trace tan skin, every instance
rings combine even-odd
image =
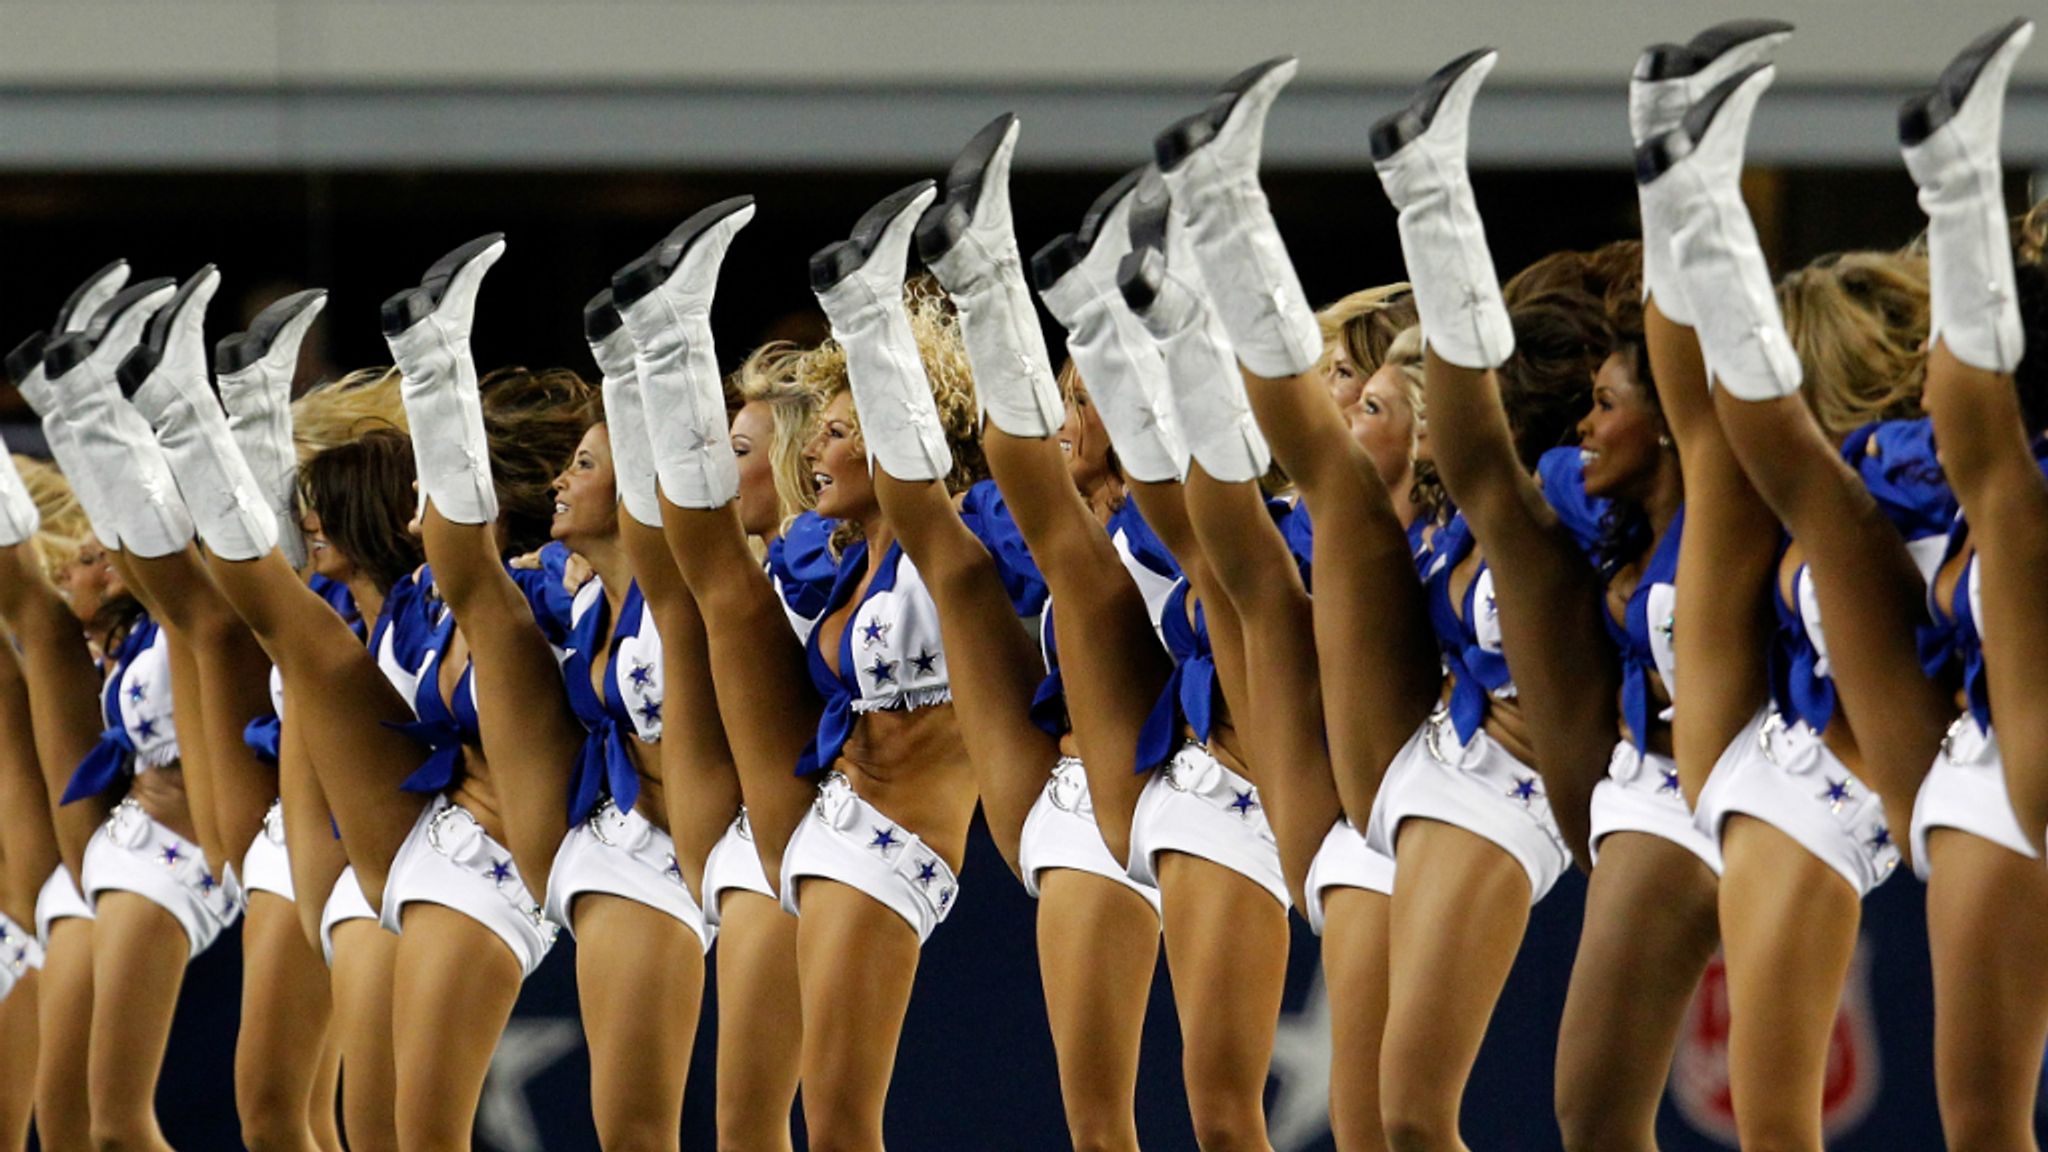
[[[947,648],[951,680],[964,731],[985,735],[968,746],[982,777],[983,808],[996,840],[1014,869],[1021,869],[1018,848],[1025,819],[1048,779],[1048,767],[1063,755],[1080,755],[1073,732],[1056,739],[1029,723],[1028,710],[1042,667],[986,552],[960,520],[940,483],[906,484],[881,475],[875,484],[891,523],[904,526],[904,549],[934,592],[944,634],[970,638]],[[1037,937],[1048,1016],[1052,1027],[1067,1123],[1077,1149],[1137,1149],[1133,1100],[1145,1004],[1158,952],[1159,917],[1142,897],[1110,879],[1070,869],[1046,869],[1040,874]],[[1095,516],[1097,533],[1123,495],[1122,482],[1108,469],[1108,438],[1092,408],[1071,402],[1057,440],[1011,440],[1012,456],[1030,455],[1033,466],[1049,470],[1061,460]],[[985,440],[1002,434],[991,425],[984,429]]]
[[[0,743],[0,907],[21,931],[33,932],[35,898],[59,861],[40,764],[37,760],[26,680],[10,639],[0,630]],[[38,1058],[37,1028],[40,980],[35,969],[23,969],[0,1007],[0,1033],[15,1039],[0,1056],[0,1147],[17,1150],[25,1146],[34,1099]]]
[[[47,579],[31,543],[0,551],[0,610],[19,645],[36,750],[58,850],[75,879],[86,843],[107,817],[111,801],[101,796],[57,807],[73,768],[96,741],[101,724],[99,697],[101,674],[92,649],[107,650],[113,636],[85,636],[79,621],[97,618],[109,599],[128,595],[99,543],[88,540],[76,559],[59,571],[60,586]],[[91,1147],[87,1071],[92,1009],[92,921],[68,918],[54,923],[39,984],[39,1049],[35,1079],[37,1126],[42,1146],[55,1152],[80,1152]]]

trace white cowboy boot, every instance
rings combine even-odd
[[[613,290],[607,287],[586,304],[584,311],[585,336],[601,374],[601,390],[618,497],[627,512],[639,524],[658,529],[661,525],[657,481],[632,340],[613,301]]]
[[[421,510],[430,502],[449,522],[470,525],[494,523],[498,514],[474,361],[469,344],[476,298],[483,276],[506,250],[502,234],[492,233],[459,247],[432,265],[417,288],[400,292],[382,304],[381,319],[386,342],[402,375],[401,394],[415,450]]]
[[[1402,111],[1380,121],[1371,128],[1370,144],[1382,185],[1398,213],[1398,228],[1425,341],[1446,362],[1469,369],[1488,369],[1503,363],[1514,351],[1514,337],[1470,183],[1466,163],[1469,114],[1477,90],[1498,59],[1490,48],[1463,55],[1432,75]]]
[[[1170,127],[1155,139],[1155,155],[1175,204],[1185,217],[1194,257],[1200,266],[1215,310],[1243,364],[1259,377],[1280,378],[1308,372],[1322,356],[1323,344],[1319,327],[1273,219],[1258,177],[1265,121],[1275,99],[1299,68],[1294,57],[1281,57],[1253,67],[1227,81],[1207,109]]]
[[[307,289],[275,301],[258,314],[247,331],[228,336],[216,345],[215,380],[233,440],[277,522],[277,543],[294,569],[305,566],[306,550],[297,512],[298,460],[291,413],[292,392],[302,341],[327,300],[325,289]]]
[[[144,329],[177,292],[171,279],[158,279],[127,287],[100,308],[84,330],[60,338],[45,348],[44,369],[77,451],[77,465],[99,497],[107,525],[123,550],[142,559],[158,558],[183,550],[193,539],[193,527],[168,465],[146,420],[122,398],[117,380],[118,365],[140,341]],[[197,292],[203,273],[189,285]]]
[[[1024,274],[1011,218],[1008,177],[1018,133],[1018,118],[1007,113],[977,133],[955,161],[945,180],[946,199],[928,208],[915,229],[919,253],[955,304],[982,414],[1005,433],[1022,438],[1048,438],[1064,424],[1064,407]]]
[[[1124,299],[1159,344],[1178,421],[1196,463],[1213,478],[1227,482],[1257,481],[1270,466],[1270,450],[1253,417],[1235,351],[1207,298],[1201,276],[1186,241],[1181,219],[1172,212],[1165,186],[1149,173],[1135,191],[1131,217],[1132,249],[1119,264],[1118,285]]]
[[[919,482],[944,478],[954,462],[903,302],[904,275],[913,226],[937,193],[928,179],[900,190],[875,205],[858,220],[849,239],[835,243],[811,256],[811,285],[847,358],[847,370],[869,460],[898,481]]]
[[[1632,142],[1637,147],[1679,125],[1688,109],[1723,80],[1750,65],[1767,61],[1791,35],[1792,25],[1774,20],[1736,20],[1710,27],[1684,45],[1660,44],[1645,49],[1632,75],[1629,92],[1629,112]],[[1675,323],[1691,326],[1693,311],[1681,296],[1672,263],[1671,239],[1677,225],[1670,183],[1639,184],[1643,242],[1644,298],[1655,300],[1660,312]]]
[[[2033,36],[2032,21],[2018,19],[1972,43],[1948,65],[1933,88],[1901,109],[1899,131],[1906,166],[1919,187],[1918,201],[1929,220],[1927,236],[1931,298],[1930,347],[1939,338],[1960,361],[1983,370],[2009,374],[2016,369],[2025,351],[2002,183],[2000,144],[2004,98],[2013,67]]]
[[[651,251],[619,271],[612,280],[613,299],[635,348],[642,410],[661,493],[680,508],[717,509],[737,498],[738,464],[730,443],[727,409],[709,319],[721,265],[734,237],[754,216],[753,198],[742,196],[717,203],[689,217]]]
[[[40,331],[13,349],[7,357],[8,372],[31,409],[40,417],[47,446],[69,482],[100,544],[111,551],[120,546],[104,512],[105,502],[93,487],[91,470],[81,465],[74,435],[49,384],[43,364],[44,352],[52,337]],[[58,336],[85,329],[93,314],[119,291],[131,274],[126,261],[117,259],[97,271],[69,295],[58,314],[55,330]]]
[[[1775,76],[1772,65],[1753,65],[1725,79],[1690,109],[1679,127],[1654,138],[1637,151],[1638,183],[1672,184],[1668,192],[1677,224],[1672,245],[1680,295],[1689,302],[1713,302],[1693,319],[1710,379],[1740,399],[1762,401],[1796,394],[1802,379],[1802,368],[1786,334],[1773,281],[1740,189],[1744,143],[1756,104]]]
[[[219,402],[211,390],[204,353],[205,312],[220,280],[210,264],[193,277],[152,321],[141,343],[123,359],[116,376],[131,405],[155,428],[157,440],[203,543],[215,556],[228,561],[251,561],[269,553],[278,542],[278,519],[237,446]]]

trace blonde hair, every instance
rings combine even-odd
[[[293,432],[301,465],[319,452],[353,441],[372,429],[391,429],[406,434],[408,426],[400,398],[400,373],[393,367],[374,367],[353,371],[335,380],[323,382],[292,403]]]
[[[1918,416],[1926,359],[1924,348],[1929,329],[1929,270],[1924,256],[1892,252],[1851,252],[1825,257],[1785,277],[1777,289],[1787,329],[1805,374],[1807,400],[1823,429],[1837,439],[1872,421]]]
[[[772,434],[767,450],[779,509],[778,520],[785,526],[802,512],[815,506],[817,493],[804,455],[816,415],[823,405],[819,394],[798,377],[799,366],[808,351],[786,341],[776,341],[754,350],[733,376],[732,389],[741,405],[759,403],[769,411]]]
[[[2048,199],[2043,199],[2033,205],[2016,224],[2016,257],[2023,263],[2044,264],[2044,255],[2048,255]]]
[[[971,372],[957,319],[949,303],[928,277],[920,277],[904,286],[905,307],[954,463],[945,480],[948,491],[957,495],[988,475],[978,433],[979,414]],[[817,395],[820,409],[849,387],[844,348],[830,339],[790,360],[790,379]]]
[[[13,455],[13,462],[39,515],[40,527],[32,538],[33,547],[46,575],[54,581],[59,571],[75,560],[91,531],[86,515],[66,477],[55,465],[32,457]]]
[[[1378,370],[1398,336],[1418,321],[1410,284],[1400,282],[1354,292],[1325,307],[1316,314],[1325,351],[1317,367],[1326,371],[1336,349],[1341,347],[1362,378],[1369,377]]]

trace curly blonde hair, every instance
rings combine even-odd
[[[979,437],[979,414],[972,376],[958,322],[949,302],[928,277],[919,277],[904,286],[905,307],[955,464],[944,480],[948,491],[957,495],[989,475]],[[828,340],[790,359],[790,380],[816,394],[820,410],[849,387],[844,349],[834,340]]]
[[[2022,263],[2044,264],[2044,256],[2048,256],[2048,199],[2043,199],[2032,206],[2016,224],[2016,256]]]
[[[1861,251],[1826,256],[1786,276],[1777,288],[1786,326],[1806,377],[1805,396],[1823,429],[1836,440],[1872,421],[1917,417],[1925,373],[1925,344],[1930,326],[1928,266],[1923,254]]]
[[[75,559],[91,533],[90,524],[67,479],[54,464],[28,456],[14,455],[12,460],[39,515],[40,527],[32,538],[32,544],[45,574],[54,581],[58,573]]]
[[[760,403],[769,410],[773,432],[767,449],[779,508],[779,521],[785,526],[802,512],[815,507],[816,495],[812,476],[804,455],[813,430],[813,423],[823,404],[819,394],[799,377],[800,364],[809,351],[787,341],[775,341],[752,352],[732,377],[730,389],[740,405]]]
[[[353,441],[372,429],[389,429],[404,433],[409,429],[400,398],[400,373],[393,367],[372,367],[353,371],[335,380],[322,382],[292,403],[293,429],[300,465],[322,451]]]

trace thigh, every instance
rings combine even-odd
[[[38,1018],[40,1037],[36,1083],[36,1122],[38,1137],[45,1152],[83,1152],[90,1147],[88,1082],[90,1033],[93,1013],[92,921],[65,918],[52,924],[43,970],[39,975]]]
[[[236,1085],[245,1125],[256,1110],[276,1115],[284,1108],[299,1114],[312,1091],[325,1050],[331,1010],[328,972],[319,953],[305,939],[294,904],[268,892],[252,892],[243,919],[242,942],[244,972],[240,1027],[235,1050]]]
[[[492,1055],[507,1023],[523,979],[519,961],[494,933],[464,914],[439,905],[416,903],[405,906],[393,981],[393,1041],[396,1084],[395,1115],[402,1147],[409,1151],[469,1148],[473,1125]]]
[[[592,1067],[592,1104],[601,1143],[606,1147],[674,1147],[681,1122],[683,1092],[694,1042],[703,987],[703,952],[699,936],[670,915],[631,900],[593,892],[577,898],[570,913],[576,929],[577,985]]]
[[[1530,890],[1526,872],[1505,850],[1462,828],[1429,819],[1410,819],[1400,826],[1396,843],[1396,886],[1390,913],[1389,1016],[1382,1049],[1381,1083],[1386,1108],[1399,1107],[1405,1117],[1430,1112],[1438,1123],[1455,1116],[1474,1060],[1520,945],[1528,917]]]
[[[331,1027],[325,1039],[308,1102],[307,1122],[316,1148],[321,1152],[346,1152],[342,1139],[338,1112],[341,1058],[339,1040]]]
[[[902,917],[864,893],[833,880],[812,877],[801,880],[798,944],[799,981],[805,1026],[801,1070],[806,1126],[813,1140],[830,1147],[880,1146],[883,1111],[920,954],[918,935]]]
[[[1856,944],[1861,901],[1845,879],[1777,828],[1738,813],[1729,817],[1721,834],[1724,862],[1720,906],[1730,1008],[1729,1072],[1738,1130],[1745,1145],[1819,1148],[1826,1058],[1840,996]]]
[[[1086,1135],[1125,1137],[1135,1148],[1134,1098],[1144,1020],[1160,946],[1160,917],[1143,897],[1113,880],[1077,870],[1054,868],[1040,874],[1037,919],[1037,946],[1046,1006],[1057,1058],[1063,1102],[1076,1146],[1088,1146]]]
[[[1332,1052],[1330,1099],[1331,1124],[1338,1148],[1347,1151],[1385,1148],[1379,1105],[1380,1056],[1388,1009],[1389,942],[1391,899],[1383,894],[1356,888],[1332,888],[1324,891],[1323,973],[1330,1006]]]
[[[1937,1095],[1952,1148],[2033,1148],[2033,1121],[2048,1030],[2048,983],[2041,980],[2041,957],[2048,952],[2048,873],[2039,862],[1957,829],[1934,829],[1928,836],[1930,872],[1926,904],[1935,993],[1935,1062]]]
[[[791,1111],[797,1088],[803,1039],[803,1023],[797,976],[798,919],[784,911],[776,901],[753,892],[730,890],[723,894],[716,951],[718,987],[717,1124],[720,1133],[732,1133],[737,1148],[789,1148]]]
[[[288,700],[282,726],[280,745],[279,788],[290,869],[302,934],[318,958],[321,918],[328,897],[348,863],[347,853],[333,830],[331,811],[314,771],[311,750],[306,744],[304,726]]]
[[[1627,1128],[1645,1147],[1654,1146],[1654,1124],[1685,1011],[1719,939],[1716,877],[1694,853],[1658,836],[1620,831],[1605,837],[1588,887],[1585,912],[1558,1037],[1556,1087],[1558,1118],[1568,1137],[1592,1129]]]
[[[397,1147],[395,1120],[396,1083],[393,1046],[393,986],[399,940],[372,920],[351,920],[333,927],[334,957],[332,970],[335,1034],[342,1058],[342,1109],[350,1152],[393,1152]]]
[[[4,1000],[0,1000],[0,1149],[17,1152],[25,1147],[35,1092],[38,1055],[38,1031],[40,974],[32,969],[23,972]]]
[[[1163,852],[1158,858],[1164,946],[1183,1036],[1183,1070],[1198,1125],[1204,1109],[1250,1106],[1255,1111],[1263,1094],[1283,992],[1288,946],[1287,912],[1262,885],[1209,860],[1177,852]]]
[[[172,915],[138,894],[109,890],[98,897],[93,931],[93,977],[94,1003],[88,1076],[95,1130],[127,1131],[134,1125],[153,1122],[155,1090],[188,959],[189,945],[186,933]]]

